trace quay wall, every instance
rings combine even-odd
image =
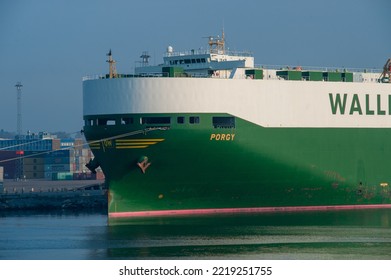
[[[25,181],[15,182],[6,180],[4,184],[3,188],[0,192],[0,210],[38,210],[61,209],[107,209],[107,190],[103,181],[95,181],[94,183],[86,181],[74,182],[70,183],[47,181]]]

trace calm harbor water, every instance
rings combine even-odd
[[[32,212],[0,213],[0,259],[16,260],[21,259],[67,260],[100,259],[285,259],[391,259],[391,208],[380,210],[369,210],[268,214],[221,216],[142,219],[136,220],[127,225],[108,226],[106,213],[69,213],[65,212],[47,213]]]

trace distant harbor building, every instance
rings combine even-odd
[[[90,170],[85,166],[89,159],[93,156],[90,149],[84,145],[83,139],[78,139],[68,138],[60,139],[55,136],[45,132],[35,133],[28,132],[28,135],[19,135],[12,139],[0,139],[0,166],[4,167],[4,178],[17,180],[30,179],[64,180],[83,179],[103,179],[103,174],[101,171],[96,174],[91,174]]]
[[[54,136],[46,132],[32,133],[30,131],[25,135],[19,135],[14,138],[16,139],[4,139],[0,140],[0,151],[14,151],[18,150],[29,151],[49,151],[56,150],[61,148],[60,139],[58,139]]]

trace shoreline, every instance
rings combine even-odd
[[[70,209],[74,210],[97,209],[107,209],[107,191],[103,180],[89,180],[67,181],[30,180],[22,181],[4,180],[4,188],[2,193],[0,193],[0,211],[31,210],[51,210]]]

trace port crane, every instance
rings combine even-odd
[[[391,58],[389,58],[383,68],[383,71],[381,75],[380,76],[379,81],[385,83],[390,83],[391,75]]]

